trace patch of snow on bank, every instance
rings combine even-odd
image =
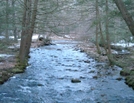
[[[39,35],[37,34],[36,34],[32,36],[32,40],[37,40]]]
[[[0,54],[0,57],[9,57],[14,55],[3,54]]]
[[[134,45],[134,43],[112,43],[111,45],[119,46],[124,47],[133,47]]]

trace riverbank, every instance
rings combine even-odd
[[[0,61],[0,84],[2,84],[6,81],[12,76],[17,73],[21,73],[24,72],[24,68],[23,70],[18,68],[17,64],[17,60],[18,50],[20,49],[14,49],[16,50],[12,49],[13,50],[9,49],[6,49],[2,51],[1,50],[0,54],[7,53],[11,56],[6,55],[8,56],[2,58],[1,56]],[[124,56],[119,55],[119,57],[117,54],[116,60],[121,68],[123,68],[120,73],[123,76],[125,76],[126,83],[134,89],[134,62],[133,64],[134,58],[134,50],[131,50],[131,53],[128,55],[122,55]],[[106,56],[104,55],[99,55],[97,52],[96,47],[93,43],[89,42],[88,43],[86,42],[82,42],[77,45],[76,49],[78,49],[82,52],[85,52],[86,53],[99,62],[103,62],[108,63],[108,60]],[[40,42],[32,42],[32,46],[30,46],[36,48],[43,44]],[[70,40],[72,39],[57,37],[53,37],[52,40],[58,40],[65,39]]]
[[[0,48],[2,48],[0,51],[0,84],[3,84],[5,82],[11,77],[15,74],[22,73],[26,70],[24,68],[26,67],[19,66],[18,59],[19,49],[20,45],[19,40],[17,43],[12,41],[13,42],[11,42],[7,44],[4,44],[2,41],[2,46]],[[42,45],[42,41],[36,41],[37,39],[36,37],[36,40],[31,43],[31,48],[37,48]]]
[[[12,78],[2,85],[0,85],[0,101],[3,103],[31,103],[35,102],[40,103],[92,103],[126,103],[130,102],[130,103],[134,101],[134,93],[132,89],[127,86],[124,82],[124,78],[123,77],[119,75],[119,71],[122,69],[114,65],[113,67],[109,66],[104,62],[100,63],[95,60],[83,52],[81,52],[74,47],[81,41],[59,40],[57,40],[52,42],[57,45],[44,46],[39,48],[32,48],[30,55],[31,56],[28,63],[30,64],[25,71],[25,73],[22,73],[18,75],[14,75]],[[118,79],[123,78],[120,80]]]
[[[3,45],[0,45],[1,46],[0,49],[0,84],[1,84],[5,83],[8,79],[14,75],[20,73],[22,73],[26,70],[21,68],[18,64],[19,44],[20,46],[19,40],[16,44],[16,42],[12,42],[7,44],[3,42],[1,44]],[[38,39],[38,35],[34,35],[32,39],[31,48],[37,48],[41,46],[42,46],[46,45],[44,43],[44,41],[40,41],[36,39]],[[71,38],[62,37],[58,36],[54,35],[56,36],[52,36],[51,39],[54,40],[71,40]],[[51,43],[50,44],[51,46]]]
[[[132,48],[129,48],[129,52],[131,52],[129,54],[119,55],[114,55],[114,57],[117,63],[117,66],[121,67],[123,69],[120,71],[120,75],[124,76],[125,78],[125,83],[134,89],[134,61],[133,63],[134,59],[134,47],[130,47]],[[95,44],[94,44],[90,42],[84,42],[82,43],[77,45],[77,47],[81,50],[79,51],[84,52],[86,53],[93,58],[99,62],[107,62],[108,64],[108,59],[106,55],[99,55],[97,52],[97,50]]]

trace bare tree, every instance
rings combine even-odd
[[[134,36],[134,21],[132,17],[126,8],[124,2],[121,0],[114,0],[114,1],[116,5],[120,11],[122,15],[122,16],[126,23],[129,29],[133,36]]]

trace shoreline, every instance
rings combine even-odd
[[[124,57],[119,57],[117,58],[117,62],[118,62],[116,66],[118,66],[123,69],[120,71],[120,75],[124,77],[125,78],[125,82],[129,87],[133,88],[134,91],[134,65],[133,60],[134,62],[134,55],[133,57],[134,53],[134,49],[133,51],[132,49],[130,54],[132,55],[124,55]],[[88,55],[93,58],[97,61],[99,62],[103,62],[108,63],[108,59],[107,56],[103,55],[99,55],[97,52],[97,50],[95,44],[91,43],[87,43],[85,42],[81,44],[78,44],[78,48],[79,48],[81,52],[84,52]]]
[[[13,55],[13,58],[8,59],[5,63],[6,66],[7,62],[9,64],[11,63],[12,65],[5,67],[3,68],[5,69],[1,69],[0,67],[1,72],[0,70],[0,84],[2,84],[6,82],[6,80],[7,82],[9,78],[16,74],[22,73],[26,70],[24,69],[20,69],[19,65],[18,67],[17,64],[17,52],[14,57]],[[79,49],[81,53],[82,52],[84,52],[85,53],[94,59],[99,62],[103,62],[108,63],[108,61],[107,56],[99,55],[97,52],[97,50],[95,44],[91,43],[88,43],[84,42],[82,43],[78,43],[76,47],[76,49]],[[125,61],[129,59],[130,60],[127,64],[128,65],[120,65],[120,64],[116,66],[118,66],[122,68],[121,72],[120,70],[120,75],[124,77],[125,77],[125,82],[126,84],[134,89],[134,71],[133,64],[130,65],[130,64],[132,62],[131,59],[130,59],[127,57],[128,59],[124,58],[123,61],[121,57],[121,64],[125,64],[123,63],[127,62]],[[31,48],[39,47],[42,46],[40,42],[38,43],[39,42],[34,42],[33,44],[32,42]],[[117,61],[120,61],[120,58],[118,58],[119,60]],[[132,69],[130,69],[130,67],[131,65]],[[68,40],[72,40],[70,39],[65,39]],[[131,52],[134,53],[134,51]],[[134,58],[132,58],[133,59],[134,61]],[[58,40],[57,38],[56,40]]]

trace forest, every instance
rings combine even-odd
[[[125,89],[129,91],[132,96],[134,93],[134,32],[134,0],[0,0],[0,84],[1,84],[0,88],[8,88],[5,86],[3,86],[6,82],[10,85],[16,83],[18,79],[16,81],[10,82],[10,79],[14,77],[21,79],[15,76],[17,74],[22,74],[28,71],[31,72],[29,78],[32,72],[34,76],[35,74],[46,75],[41,68],[50,68],[52,65],[52,68],[60,64],[59,68],[63,68],[62,65],[66,67],[70,66],[70,68],[65,69],[64,73],[67,74],[65,70],[75,73],[70,76],[68,78],[60,77],[59,76],[60,80],[71,78],[71,83],[77,84],[78,83],[82,83],[86,78],[90,79],[89,75],[94,79],[98,81],[98,85],[102,80],[102,85],[106,85],[112,83],[118,83],[122,82],[125,87],[121,87],[121,89]],[[131,96],[126,97],[125,96],[123,100],[122,97],[118,95],[115,100],[111,99],[104,93],[100,94],[100,98],[104,98],[99,100],[99,96],[95,94],[96,99],[85,100],[85,99],[76,101],[72,99],[74,95],[71,97],[67,97],[64,93],[60,93],[63,98],[59,97],[61,100],[61,102],[67,103],[110,103],[115,103],[115,101],[120,103],[131,103],[133,100]],[[76,77],[75,72],[80,70],[73,70],[73,66],[78,65],[78,64],[82,66],[77,66],[77,68],[88,68],[84,66],[87,64],[91,65],[92,70],[88,71],[89,74],[87,77],[83,75]],[[16,103],[26,102],[33,103],[37,99],[30,95],[32,99],[30,101],[26,99],[18,99],[18,101],[14,98],[13,103],[17,101]],[[54,97],[49,99],[47,103],[59,103],[60,100],[57,100],[53,91],[52,93]],[[7,97],[1,93],[4,91],[0,91],[0,95],[4,97],[0,97],[0,101],[3,103],[7,103],[9,101],[2,98]],[[105,79],[109,77],[110,78],[115,78],[116,81],[105,84]],[[45,103],[42,92],[39,95],[41,99],[39,103]],[[84,53],[89,56],[89,60],[83,60],[84,56],[80,53]],[[81,54],[77,56],[73,50],[69,53],[69,49],[72,48]],[[44,84],[38,83],[36,83],[31,85],[35,85],[44,88]],[[70,58],[72,58],[73,65],[68,63]],[[50,76],[53,71],[46,70]],[[96,89],[92,86],[89,90],[93,91]],[[91,59],[95,60],[95,67],[92,67],[94,64]],[[55,78],[47,81],[54,81],[56,82]],[[55,83],[55,88],[60,85]],[[116,91],[114,86],[108,88],[114,88],[113,91]],[[79,61],[83,62],[85,64],[77,63]],[[105,91],[110,94],[109,90],[106,89]],[[63,74],[59,71],[55,74],[61,73],[60,76]],[[69,98],[68,102],[65,99]],[[53,50],[55,47],[57,51]],[[101,78],[105,75],[105,78]],[[31,83],[30,79],[28,83]],[[60,45],[63,46],[61,49]],[[68,59],[66,63],[67,56]],[[57,60],[54,62],[55,58]],[[99,68],[95,70],[94,68]],[[121,69],[118,71],[119,67]],[[43,80],[38,80],[41,82]],[[123,93],[125,92],[117,91]],[[79,95],[81,99],[83,98]],[[65,54],[62,52],[65,51]],[[36,65],[36,63],[40,63]],[[107,80],[109,81],[113,79]],[[65,85],[63,82],[63,86]],[[120,85],[116,84],[120,87]],[[26,88],[26,90],[30,87]],[[68,56],[72,55],[71,57]],[[117,77],[115,76],[120,75]]]

